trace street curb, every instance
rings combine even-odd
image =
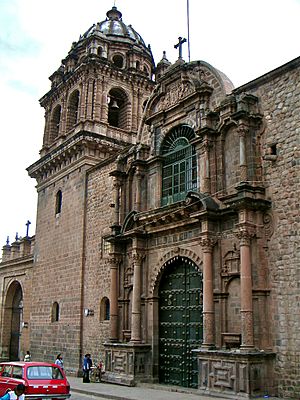
[[[79,393],[90,396],[91,397],[98,397],[106,399],[117,400],[133,400],[130,398],[126,397],[122,397],[114,395],[107,394],[95,392],[91,393],[93,392],[86,390],[82,389],[74,388],[72,388],[72,386],[70,391],[72,395],[72,392]]]

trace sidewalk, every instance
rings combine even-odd
[[[219,397],[202,395],[196,390],[191,389],[187,392],[183,388],[159,385],[146,385],[134,387],[130,387],[105,383],[82,383],[82,378],[68,377],[71,388],[71,393],[81,393],[87,395],[108,399],[117,400],[196,400],[211,400],[216,399],[220,400],[225,398]],[[190,393],[194,390],[194,394]],[[274,399],[270,397],[269,400]]]

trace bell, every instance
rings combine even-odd
[[[110,106],[111,109],[119,109],[119,107],[116,100],[112,100],[112,104]]]

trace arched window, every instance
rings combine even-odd
[[[55,213],[56,215],[61,213],[62,203],[62,193],[60,189],[56,194],[56,200],[55,209]]]
[[[52,113],[51,121],[50,126],[50,142],[52,142],[58,136],[59,132],[60,123],[61,117],[61,106],[59,105],[57,105],[54,109]]]
[[[122,56],[117,54],[118,55],[114,55],[112,59],[114,65],[118,67],[119,68],[123,68],[124,61]]]
[[[97,49],[97,55],[101,57],[103,56],[103,49],[100,45]]]
[[[120,89],[113,89],[109,92],[108,115],[108,121],[109,125],[123,129],[127,129],[127,97],[124,91]]]
[[[183,200],[188,192],[197,190],[198,186],[197,177],[197,163],[195,147],[190,142],[195,136],[194,130],[186,125],[181,125],[171,130],[162,142],[161,151],[161,155],[163,156],[162,179],[162,206]]]
[[[143,70],[146,75],[149,76],[149,72],[148,68],[144,65]]]
[[[140,62],[138,61],[136,61],[136,69],[139,70],[140,70]]]
[[[54,302],[52,306],[51,315],[51,322],[57,322],[59,319],[59,304],[56,302]]]
[[[110,303],[108,298],[107,297],[103,297],[100,304],[100,321],[110,320]]]
[[[67,115],[67,131],[71,130],[75,125],[78,121],[79,100],[79,92],[80,91],[76,90],[69,96]]]

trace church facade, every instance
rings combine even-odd
[[[51,88],[40,101],[45,110],[45,127],[40,159],[27,168],[30,177],[36,179],[38,195],[36,235],[4,245],[0,274],[2,304],[0,350],[2,359],[17,359],[30,350],[34,359],[52,361],[57,353],[63,353],[67,373],[79,374],[83,355],[88,352],[95,361],[105,360],[105,381],[133,386],[138,382],[154,382],[197,389],[199,393],[216,393],[231,397],[253,397],[266,394],[294,398],[300,396],[299,271],[299,199],[300,57],[236,89],[225,74],[203,61],[183,62],[179,41],[179,59],[172,65],[165,56],[156,66],[150,49],[131,25],[125,25],[117,8],[112,7],[105,20],[93,26],[74,43],[59,69],[50,76]]]

